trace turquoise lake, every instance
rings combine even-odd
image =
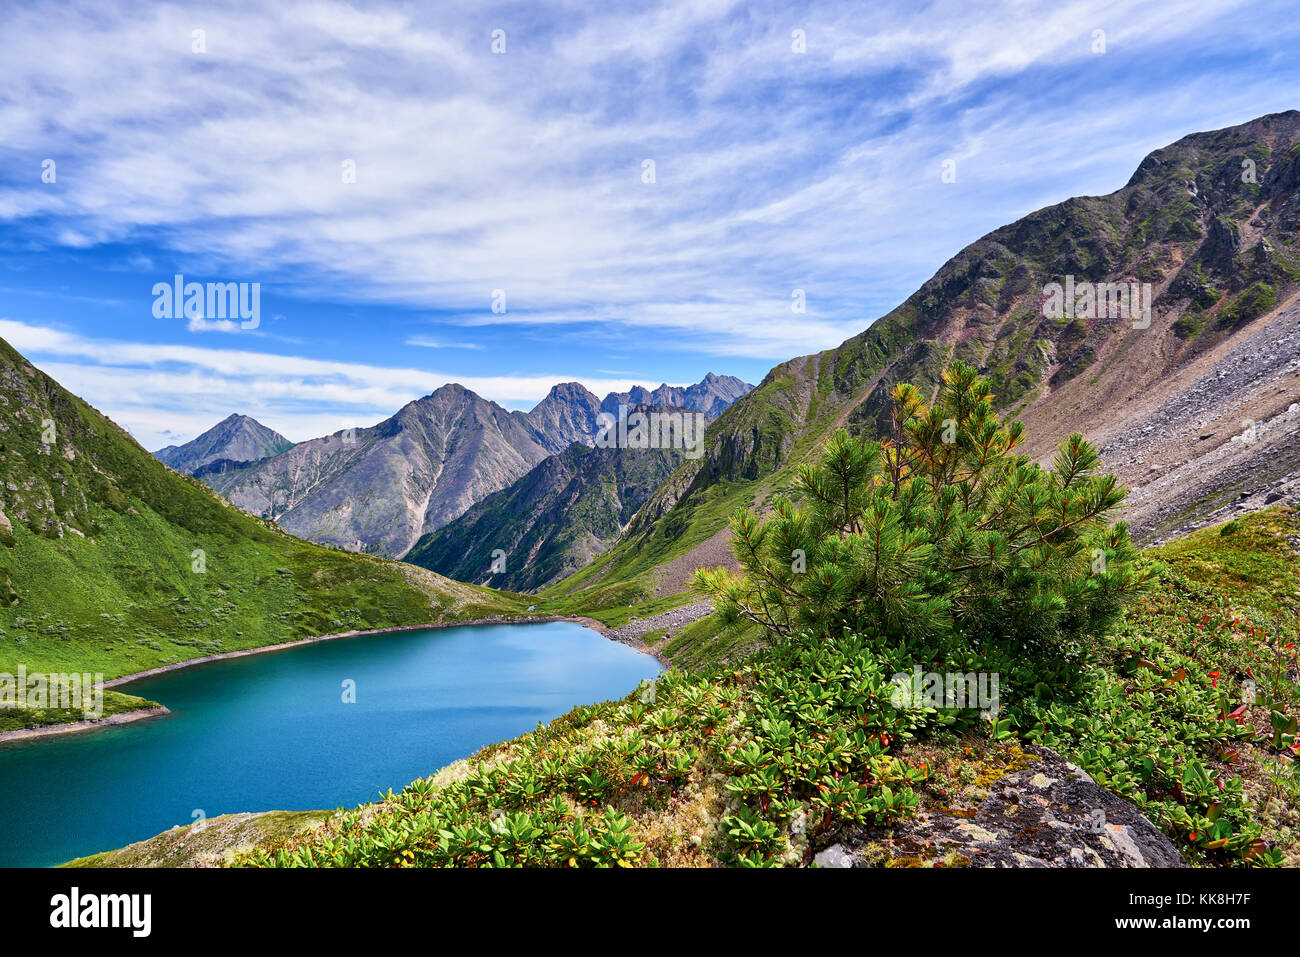
[[[0,866],[48,866],[136,841],[193,821],[196,809],[206,817],[243,811],[328,809],[362,803],[403,786],[487,745],[529,731],[579,705],[620,698],[661,670],[654,659],[571,622],[525,625],[471,626],[338,639],[280,651],[209,663],[134,682],[117,689],[163,703],[173,714],[125,725],[0,745]],[[355,703],[344,703],[344,681],[355,682]]]

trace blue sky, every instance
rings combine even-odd
[[[153,448],[190,438],[234,410],[252,415],[295,440],[380,420],[408,401],[453,380],[511,408],[530,408],[555,381],[580,380],[599,394],[633,384],[692,383],[711,370],[757,382],[776,361],[837,345],[895,306],[967,242],[1040,206],[1121,187],[1146,153],[1193,131],[1219,128],[1300,105],[1300,28],[1291,2],[728,3],[306,3],[270,4],[25,3],[6,8],[0,78],[0,335]],[[154,316],[154,285],[181,273],[187,281],[260,283],[260,325]],[[806,313],[791,311],[793,291],[804,290]],[[492,312],[494,291],[505,292],[505,313]]]

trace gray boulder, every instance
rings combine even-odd
[[[1186,863],[1172,842],[1131,804],[1095,783],[1087,773],[1048,748],[1024,745],[1025,761],[992,783],[974,811],[922,807],[916,818],[891,829],[862,828],[815,855],[814,862],[823,867],[880,866],[1083,867],[1186,867]]]

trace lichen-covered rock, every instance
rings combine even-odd
[[[1136,867],[1183,867],[1187,865],[1171,841],[1131,804],[1096,784],[1087,773],[1048,748],[1023,746],[1024,760],[989,785],[986,796],[973,811],[923,807],[915,819],[888,830],[864,828],[821,852],[813,860],[821,866]]]

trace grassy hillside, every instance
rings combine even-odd
[[[0,671],[14,672],[21,664],[30,672],[101,672],[108,678],[190,658],[350,630],[472,618],[517,610],[516,600],[484,589],[452,582],[421,569],[307,543],[229,505],[196,480],[171,471],[138,446],[123,430],[49,379],[0,340]],[[18,726],[53,716],[10,713],[4,722]]]
[[[1300,866],[1300,775],[1287,723],[1300,712],[1294,642],[1300,629],[1300,524],[1291,510],[1274,508],[1145,553],[1166,566],[1165,587],[1130,610],[1119,631],[1095,650],[1075,701],[1053,700],[1019,687],[999,724],[890,708],[887,676],[909,664],[847,639],[769,649],[743,661],[672,672],[648,694],[576,709],[537,731],[486,749],[377,803],[335,815],[317,829],[266,839],[236,863],[285,866],[594,865],[798,865],[848,832],[870,835],[927,807],[965,815],[1006,772],[1025,765],[1020,743],[1046,744],[1079,764],[1099,783],[1136,804],[1194,863],[1206,866]],[[942,866],[943,860],[880,858],[883,866]],[[1245,681],[1257,682],[1255,704],[1239,707]]]

